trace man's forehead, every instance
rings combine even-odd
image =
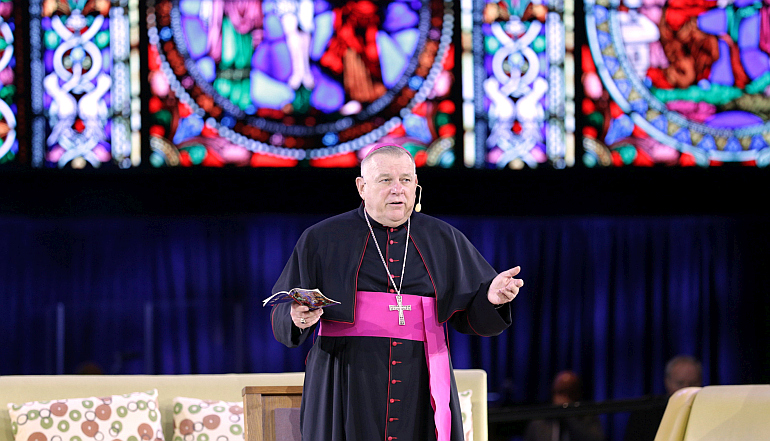
[[[415,174],[412,170],[400,171],[393,172],[392,170],[377,170],[373,172],[376,173],[376,176],[389,176],[393,175],[404,176],[414,176]]]
[[[403,176],[411,176],[415,175],[414,165],[409,157],[404,155],[397,156],[381,154],[376,157],[372,157],[364,166],[365,173],[369,174],[373,174],[378,176],[383,175],[397,174]]]

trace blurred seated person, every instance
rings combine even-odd
[[[603,441],[605,438],[601,423],[597,415],[586,415],[584,416],[573,416],[565,418],[544,420],[532,420],[525,430],[524,441]],[[569,371],[561,371],[555,376],[552,387],[552,405],[564,406],[579,401],[582,397],[582,383],[579,376],[575,372]]]
[[[702,365],[696,358],[686,355],[678,355],[669,360],[666,365],[664,382],[667,399],[678,390],[687,387],[697,387],[702,386]],[[660,406],[649,409],[631,412],[625,431],[624,441],[653,441],[665,411],[665,406]]]

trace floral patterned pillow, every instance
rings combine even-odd
[[[472,406],[471,398],[472,396],[472,388],[465,391],[459,392],[459,401],[461,410],[463,426],[464,438],[465,441],[473,441],[473,429]]]
[[[173,441],[244,441],[244,412],[242,402],[229,402],[213,400],[204,400],[192,398],[178,397],[173,399],[174,430]]]
[[[157,390],[105,397],[94,397],[75,399],[64,399],[16,404],[10,403],[8,406],[12,429],[15,441],[164,441],[159,407]]]

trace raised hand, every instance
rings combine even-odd
[[[488,300],[495,305],[501,305],[512,301],[518,294],[520,289],[524,284],[523,279],[518,279],[514,277],[520,272],[520,267],[518,266],[502,272],[495,277],[492,282],[488,291]]]

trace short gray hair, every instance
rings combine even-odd
[[[369,162],[370,158],[376,155],[384,154],[395,157],[396,156],[405,155],[409,157],[413,165],[415,165],[415,173],[416,171],[416,167],[414,159],[410,152],[398,145],[394,144],[388,144],[373,148],[364,158],[361,162],[360,167],[360,174],[363,178],[363,172],[365,164]]]
[[[693,357],[688,355],[677,355],[668,361],[665,367],[665,378],[670,378],[673,368],[677,365],[682,363],[689,364],[694,366],[698,372],[698,376],[702,379],[702,365],[700,361]]]

